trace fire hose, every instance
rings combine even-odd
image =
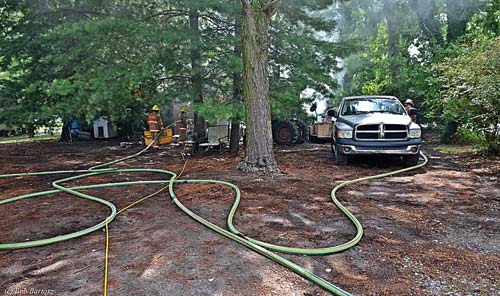
[[[104,199],[86,194],[78,191],[89,189],[151,184],[168,184],[162,190],[156,191],[158,193],[168,188],[171,201],[182,211],[196,221],[215,232],[228,238],[288,268],[304,278],[310,280],[333,294],[345,296],[352,295],[335,285],[274,252],[309,255],[325,255],[340,252],[356,245],[360,240],[363,234],[362,226],[353,214],[343,206],[337,198],[336,193],[339,189],[352,184],[370,180],[382,178],[418,169],[426,165],[428,160],[424,154],[420,153],[424,161],[418,165],[393,171],[387,173],[350,180],[337,185],[331,192],[331,199],[338,209],[349,219],[356,229],[356,235],[349,241],[340,245],[322,248],[298,248],[275,245],[252,238],[239,232],[233,224],[233,219],[239,205],[241,194],[237,186],[228,182],[213,180],[177,180],[177,174],[168,170],[137,168],[132,169],[102,168],[140,155],[150,148],[154,141],[150,145],[136,154],[120,159],[93,167],[87,170],[73,170],[10,174],[0,175],[0,179],[16,177],[48,175],[57,174],[77,174],[76,176],[68,177],[52,182],[53,190],[32,193],[6,199],[0,201],[0,205],[33,198],[59,193],[67,193],[80,198],[100,203],[108,207],[111,212],[105,220],[95,225],[76,232],[45,239],[24,242],[6,243],[0,243],[0,250],[15,249],[34,247],[60,242],[85,235],[105,227],[114,220],[118,213],[114,204]],[[196,183],[208,183],[224,185],[234,190],[235,194],[235,199],[227,218],[227,224],[229,231],[218,226],[206,220],[193,212],[183,204],[176,196],[174,190],[174,184],[193,184]],[[63,183],[93,176],[118,173],[145,173],[143,172],[162,174],[169,176],[167,180],[148,180],[108,183],[70,187],[63,187]]]

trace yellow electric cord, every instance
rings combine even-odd
[[[104,284],[104,288],[103,292],[105,296],[107,295],[107,287],[108,269],[108,265],[109,259],[108,255],[109,245],[108,222],[108,218],[106,218],[105,226],[106,232],[106,239],[105,262],[105,267]],[[123,208],[117,212],[117,216],[118,215],[139,203],[149,198],[159,194],[160,193],[169,188],[169,184],[159,190],[136,201]],[[176,180],[183,174],[188,163],[188,160],[186,160],[182,169],[179,175],[175,177],[174,181]]]
[[[159,190],[136,201],[130,204],[124,208],[120,209],[117,213],[117,215],[128,209],[141,202],[162,192],[167,189],[168,189],[169,186],[167,185]],[[186,160],[182,169],[179,175],[175,177],[174,181],[176,181],[184,172],[188,162],[188,160]]]

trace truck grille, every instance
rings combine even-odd
[[[371,141],[375,140],[382,141],[389,141],[406,140],[408,136],[408,129],[406,125],[388,124],[387,125],[381,124],[372,124],[368,125],[359,125],[355,127],[355,139],[362,141]]]

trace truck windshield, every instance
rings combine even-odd
[[[400,114],[404,114],[404,110],[401,104],[397,100],[384,98],[358,98],[354,99],[349,99],[345,101],[340,115],[350,115],[368,113],[383,113]]]

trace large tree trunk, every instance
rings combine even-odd
[[[191,47],[191,74],[192,94],[194,98],[194,103],[199,104],[203,103],[203,71],[201,63],[201,57],[200,48],[201,44],[199,26],[199,12],[197,7],[191,7],[189,15],[191,35],[190,45]],[[195,131],[198,136],[198,140],[204,139],[205,135],[205,123],[203,119],[196,111],[194,115],[195,125]]]
[[[273,147],[269,94],[268,51],[269,37],[268,30],[271,19],[277,9],[281,4],[281,0],[273,1],[258,1],[241,0],[243,19],[243,33],[242,37],[243,57],[243,90],[246,112],[246,153],[245,160],[240,164],[239,168],[244,171],[258,171],[273,172],[277,171],[277,166],[272,149]]]
[[[29,138],[33,138],[35,134],[35,126],[31,123],[27,123],[26,125],[25,123],[26,132]]]
[[[62,131],[60,137],[59,142],[67,142],[71,141],[70,131],[71,129],[71,120],[69,120],[63,119],[63,124]]]
[[[240,120],[239,115],[234,114],[232,120],[231,127],[230,141],[230,145],[229,149],[231,153],[239,153],[240,129]],[[232,96],[233,104],[237,105],[241,101],[242,83],[242,79],[240,71],[236,70],[233,73],[233,94]],[[241,38],[237,38],[241,36],[241,16],[237,15],[235,18],[235,34],[236,40],[234,46],[234,57],[241,59]]]

